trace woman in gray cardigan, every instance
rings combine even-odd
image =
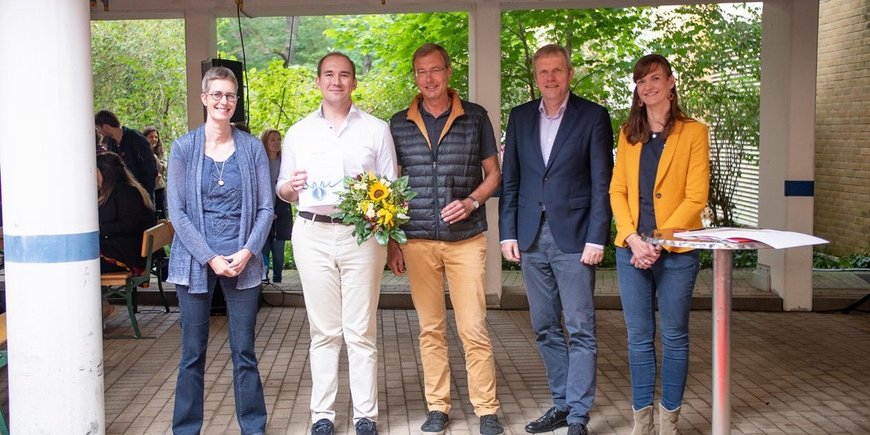
[[[167,193],[168,209],[175,231],[171,252],[168,281],[176,284],[182,331],[182,352],[176,388],[173,427],[174,434],[199,434],[203,422],[204,374],[209,328],[210,305],[215,284],[219,279],[227,304],[237,418],[242,434],[264,434],[266,422],[266,409],[254,345],[256,317],[260,293],[260,281],[263,265],[260,253],[272,221],[274,191],[270,182],[269,167],[263,147],[258,139],[231,126],[230,121],[237,102],[237,80],[228,68],[216,67],[209,70],[203,78],[201,100],[207,111],[206,124],[176,140],[171,149]]]

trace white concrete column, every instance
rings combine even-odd
[[[0,18],[0,58],[6,62],[0,70],[4,104],[0,104],[0,170],[3,188],[3,217],[9,362],[8,367],[11,434],[105,433],[102,335],[99,278],[99,240],[96,195],[94,124],[89,3],[84,1],[33,0],[4,2]]]
[[[469,12],[469,99],[487,109],[495,132],[497,141],[501,144],[501,126],[500,122],[501,102],[501,66],[500,47],[501,9],[499,1],[480,1],[475,3]],[[501,297],[502,289],[501,257],[498,232],[498,198],[492,198],[486,202],[488,230],[486,233],[487,251],[486,297],[489,304],[497,304]]]
[[[794,231],[813,234],[813,202],[815,107],[818,13],[819,3],[814,0],[772,0],[764,2],[762,19],[761,100],[759,207],[759,227]],[[812,247],[803,247],[785,250],[763,250],[759,252],[760,271],[769,268],[769,284],[783,299],[785,311],[812,310]]]
[[[203,107],[200,99],[202,74],[201,62],[215,57],[217,52],[216,43],[216,17],[212,11],[203,9],[187,9],[184,14],[187,85],[188,119],[188,129],[194,129],[204,122],[204,116]]]

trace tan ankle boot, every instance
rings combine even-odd
[[[634,426],[631,435],[654,435],[654,425],[653,421],[654,417],[653,412],[653,405],[649,405],[639,410],[634,410]]]
[[[659,403],[659,419],[660,423],[659,430],[659,435],[678,435],[677,423],[678,421],[681,407],[676,408],[675,410],[669,411]]]

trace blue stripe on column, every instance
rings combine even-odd
[[[810,197],[814,196],[814,181],[810,180],[785,180],[784,185],[784,196]]]
[[[4,234],[4,254],[6,262],[25,263],[59,263],[92,260],[99,257],[99,232],[90,232],[86,233],[50,235],[36,235],[20,236]]]

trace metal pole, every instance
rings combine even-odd
[[[730,331],[732,276],[732,251],[725,249],[714,249],[713,254],[714,258],[713,323],[713,421],[712,429],[714,435],[723,435],[730,434]]]
[[[0,59],[5,60],[0,72],[3,102],[0,106],[0,170],[2,174],[8,344],[9,401],[11,434],[105,434],[102,336],[99,285],[99,240],[96,199],[95,157],[89,3],[82,1],[31,0],[2,2],[0,17]]]

